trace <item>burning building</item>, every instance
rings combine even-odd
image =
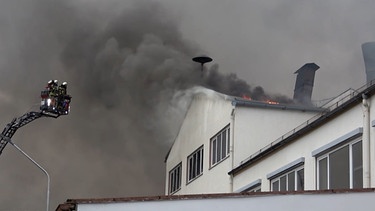
[[[315,72],[319,67],[315,64],[309,63],[298,69],[294,98],[297,104],[271,103],[267,101],[258,101],[224,94],[204,88],[195,88],[193,98],[176,138],[165,159],[166,167],[165,196],[154,197],[69,200],[59,206],[57,210],[94,210],[99,207],[126,210],[141,204],[145,210],[151,205],[155,207],[175,207],[181,210],[187,210],[197,206],[214,209],[208,205],[226,201],[220,207],[247,207],[275,209],[288,210],[288,207],[278,205],[283,201],[290,206],[301,206],[300,198],[308,203],[314,197],[311,209],[330,210],[334,209],[349,210],[353,204],[362,210],[369,209],[370,205],[366,197],[374,195],[375,188],[375,166],[373,162],[375,156],[375,131],[375,83],[371,73],[367,74],[367,83],[358,89],[349,89],[321,107],[306,106],[311,104],[311,96]],[[367,53],[370,44],[365,44],[363,49],[367,72],[371,72],[371,62]],[[354,200],[345,200],[345,196]],[[183,204],[186,199],[190,204]]]
[[[214,94],[199,94],[194,99],[179,133],[166,159],[166,194],[172,195],[200,193],[235,192],[302,191],[319,191],[329,189],[342,189],[375,188],[375,167],[371,162],[375,156],[375,150],[369,147],[375,145],[375,134],[372,128],[375,127],[375,117],[370,110],[375,110],[374,101],[375,87],[372,74],[374,43],[367,43],[362,46],[366,66],[367,84],[356,90],[348,90],[321,107],[310,107],[305,105],[311,105],[311,97],[315,72],[320,67],[313,63],[306,64],[297,71],[297,77],[294,95],[294,101],[298,104],[274,104]]]

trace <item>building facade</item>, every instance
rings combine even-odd
[[[289,191],[368,188],[375,187],[375,113],[375,104],[373,95],[375,86],[370,83],[357,90],[348,90],[324,106],[317,108],[292,105],[271,104],[267,102],[259,102],[227,96],[215,93],[207,94],[203,92],[195,97],[188,111],[184,122],[166,159],[166,189],[165,193],[169,195],[211,193],[225,193],[255,191]]]

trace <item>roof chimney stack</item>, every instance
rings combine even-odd
[[[366,72],[366,79],[367,83],[369,83],[373,80],[375,79],[375,42],[368,42],[363,44],[362,45],[362,49],[365,66]]]
[[[295,74],[297,74],[297,77],[294,92],[294,96],[293,98],[296,103],[307,105],[311,105],[311,99],[313,88],[315,75],[315,71],[319,69],[320,67],[314,63],[306,63],[306,64],[296,71]]]

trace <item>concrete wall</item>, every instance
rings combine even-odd
[[[320,193],[286,194],[284,195],[278,194],[271,195],[263,194],[248,196],[201,198],[185,198],[183,199],[147,201],[118,202],[114,203],[100,204],[77,204],[77,211],[122,211],[133,210],[152,211],[156,210],[171,211],[212,210],[218,211],[239,210],[268,210],[291,211],[295,210],[314,211],[329,211],[334,210],[347,211],[358,210],[365,211],[374,209],[373,199],[375,198],[375,192],[349,192],[345,193]]]

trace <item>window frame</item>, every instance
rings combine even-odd
[[[204,150],[203,146],[205,145],[202,145],[199,147],[192,153],[187,157],[187,165],[186,170],[187,168],[186,175],[186,183],[188,184],[190,183],[203,174],[203,169],[204,161],[203,163],[204,157]],[[190,171],[192,167],[196,170],[195,174],[193,173],[192,175]],[[194,162],[195,165],[191,164],[191,162]],[[198,156],[194,158],[195,155],[197,155]],[[194,160],[195,158],[195,162]],[[199,162],[199,166],[198,164]]]
[[[270,191],[274,192],[285,191],[302,191],[306,188],[304,188],[305,184],[304,179],[304,165],[302,164],[297,166],[296,166],[293,168],[291,168],[276,176],[271,178],[269,178],[270,184]],[[302,171],[301,170],[303,171],[303,174],[302,178],[303,184],[300,190],[298,188],[298,179],[299,177],[298,172]],[[290,177],[289,177],[293,172],[293,190],[289,190],[289,182]],[[284,178],[285,178],[285,190],[281,190],[281,179]],[[278,190],[274,190],[273,184],[276,183],[277,181]]]
[[[304,168],[305,158],[301,157],[291,162],[272,172],[268,174],[267,173],[267,178],[269,181],[270,186],[270,190],[273,191],[273,182],[277,180],[279,184],[278,185],[279,192],[280,188],[280,179],[285,176],[293,172],[295,172],[294,174],[294,178],[295,182],[294,183],[294,189],[293,191],[299,190],[297,188],[297,183],[298,177],[297,172],[301,170],[303,170],[303,175],[302,179],[303,183],[301,190],[304,190],[305,183],[304,172]]]
[[[210,169],[214,167],[230,156],[230,124],[228,124],[222,129],[212,137],[210,139],[210,152],[209,163]],[[225,135],[225,144],[223,141],[223,135]],[[223,149],[225,146],[225,155],[223,155]]]
[[[169,171],[168,189],[169,196],[170,195],[172,195],[177,192],[181,189],[182,181],[182,162],[181,162],[174,167],[174,168]],[[175,179],[177,178],[177,184],[175,180]],[[177,177],[173,177],[176,175],[177,172]],[[176,186],[178,187],[173,187]]]
[[[349,184],[349,189],[358,188],[363,188],[363,158],[362,159],[363,154],[363,145],[363,141],[361,137],[358,137],[358,138],[341,143],[335,147],[331,148],[327,151],[316,156],[316,188],[317,190],[321,190],[332,189],[331,178],[330,172],[331,164],[331,155],[336,152],[345,148],[346,147],[348,147],[348,154],[349,152],[348,158]],[[353,162],[353,146],[360,143],[361,145],[361,152],[360,156],[359,156],[362,160],[361,166],[362,172],[361,177],[362,187],[354,187],[354,177],[353,179],[354,170],[358,170],[358,168],[354,169]],[[326,187],[320,187],[321,183],[320,172],[321,171],[320,167],[321,163],[319,162],[323,160],[326,159],[325,174]]]
[[[261,192],[261,188],[262,180],[260,179],[258,179],[254,181],[235,191],[235,193],[239,193],[252,192]]]

